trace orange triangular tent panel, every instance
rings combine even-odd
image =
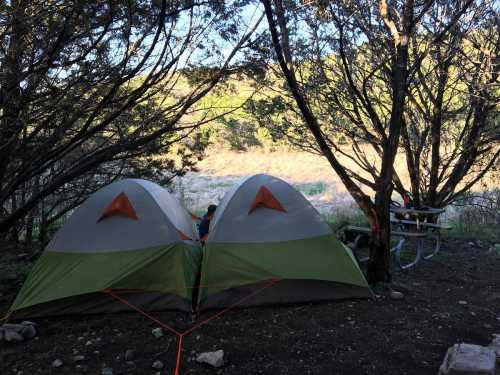
[[[177,229],[177,231],[179,234],[181,238],[181,240],[192,240],[190,241],[194,240],[192,239],[186,235],[186,234],[181,231]]]
[[[264,186],[261,186],[255,198],[249,211],[249,214],[256,210],[256,209],[260,207],[264,207],[284,212],[287,212],[282,205],[278,200],[271,192],[271,191]]]
[[[128,217],[135,220],[139,220],[131,203],[125,193],[122,192],[107,206],[102,215],[97,222],[99,222],[104,219],[112,216],[119,215]]]

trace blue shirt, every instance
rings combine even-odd
[[[211,218],[207,213],[206,215],[204,215],[201,221],[198,226],[199,238],[202,239],[205,235],[209,233],[209,229]]]

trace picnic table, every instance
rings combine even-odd
[[[407,208],[391,206],[390,211],[394,216],[391,220],[391,225],[397,228],[401,231],[414,233],[416,232],[425,234],[425,238],[431,239],[434,244],[430,252],[424,253],[426,249],[422,241],[421,251],[422,250],[421,257],[426,260],[430,259],[439,252],[441,244],[441,230],[447,230],[452,228],[450,226],[439,223],[439,215],[445,212],[445,209],[428,207],[416,208],[411,207]]]
[[[438,223],[439,215],[445,211],[444,209],[427,207],[423,208],[407,208],[395,206],[390,206],[390,212],[394,215],[391,219],[391,237],[397,238],[398,240],[395,246],[391,247],[391,251],[394,255],[396,264],[402,269],[407,269],[413,267],[422,259],[428,260],[439,252],[441,244],[441,230],[446,229],[450,229],[450,227]],[[359,244],[362,237],[370,234],[371,229],[367,227],[351,226],[347,226],[347,230],[357,234],[356,238],[350,245],[359,263],[369,260],[369,256],[362,256],[359,252],[360,248]],[[414,250],[414,256],[408,260],[402,253],[405,246]],[[424,239],[430,239],[434,244],[430,252],[426,252]]]
[[[396,205],[391,205],[390,210],[393,214],[394,213],[406,215],[405,214],[416,216],[437,216],[445,212],[445,209],[441,208],[423,207],[425,208],[415,208],[409,207],[409,208],[394,206]]]

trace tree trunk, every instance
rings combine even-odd
[[[25,243],[26,247],[27,247],[31,246],[33,238],[33,231],[35,216],[35,212],[31,212],[27,218],[26,223],[26,232]]]
[[[9,42],[6,48],[1,64],[2,70],[0,76],[0,110],[2,113],[0,124],[0,139],[2,146],[0,149],[0,179],[3,179],[8,165],[11,160],[16,157],[15,146],[19,141],[18,137],[22,128],[19,117],[21,102],[21,62],[24,45],[24,32],[23,15],[25,11],[25,4],[21,1],[12,2],[12,6],[15,10],[12,17],[7,20],[12,25],[12,29],[9,35]]]
[[[419,207],[421,202],[420,191],[420,163],[421,151],[419,147],[415,150],[413,150],[410,139],[406,123],[403,123],[401,131],[402,143],[405,151],[406,157],[406,164],[410,179],[410,183],[412,199],[413,203],[416,207]]]
[[[370,257],[367,269],[367,280],[369,284],[374,284],[378,282],[390,282],[392,277],[390,271],[390,214],[389,210],[390,204],[390,194],[379,191],[375,197],[375,206],[372,215],[369,219],[372,232],[370,242]]]
[[[41,200],[40,205],[39,219],[38,234],[38,241],[41,247],[42,248],[43,248],[47,240],[47,230],[48,222],[47,224],[45,209],[44,200]]]
[[[9,233],[10,231],[10,240],[16,244],[20,243],[19,242],[19,221],[17,221],[13,223],[13,224],[10,228]],[[18,205],[17,199],[17,195],[16,193],[12,195],[11,200],[11,207],[12,211],[16,210]]]
[[[33,233],[35,221],[35,217],[38,215],[39,207],[40,206],[36,206],[35,208],[31,210],[27,217],[26,224],[26,246],[31,246],[33,239]],[[32,194],[37,194],[39,190],[39,182],[40,178],[38,177],[34,179],[32,190]]]

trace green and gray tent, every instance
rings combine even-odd
[[[130,303],[148,310],[171,309],[190,311],[192,304],[192,292],[201,260],[201,253],[189,214],[167,190],[151,182],[138,179],[125,179],[106,186],[87,199],[71,216],[49,244],[34,266],[11,308],[14,317],[111,312],[127,310],[127,306],[112,298],[106,291],[114,291]]]
[[[199,297],[199,309],[205,309],[226,307],[236,303],[241,306],[305,302],[351,298],[364,298],[372,296],[369,287],[351,251],[335,238],[330,227],[322,219],[320,215],[304,196],[287,183],[270,175],[260,174],[246,179],[227,193],[221,202],[212,221],[203,256]],[[266,282],[273,279],[280,280],[266,289],[262,289]]]

